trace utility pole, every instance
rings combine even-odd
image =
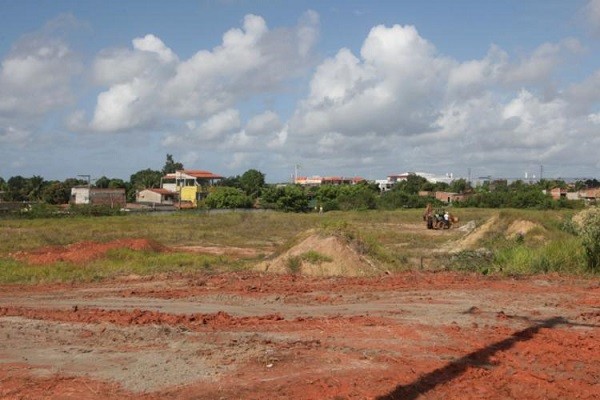
[[[294,182],[292,183],[296,184],[297,182],[298,174],[298,170],[302,167],[298,164],[295,164],[294,167]]]
[[[91,175],[77,175],[78,177],[82,177],[87,178],[88,186],[89,189],[91,186]]]
[[[540,172],[539,176],[540,182],[543,178],[543,165],[540,165]]]

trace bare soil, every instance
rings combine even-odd
[[[410,272],[372,276],[321,276],[253,271],[176,276],[130,277],[101,283],[37,285],[13,285],[0,287],[0,399],[500,399],[597,399],[600,392],[600,281],[548,275],[516,279],[442,272]],[[77,251],[101,257],[94,244],[88,243]],[[38,255],[67,254],[68,248],[38,251]],[[328,255],[328,249],[317,247],[328,241],[322,239],[308,247]],[[230,254],[258,254],[237,249],[221,250]],[[197,248],[188,251],[216,252],[215,248]],[[156,244],[154,251],[173,251]]]

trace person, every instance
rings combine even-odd
[[[448,211],[444,211],[444,216],[443,214],[444,222],[445,226],[449,228],[450,224],[450,217]]]

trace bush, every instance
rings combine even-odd
[[[595,272],[600,271],[600,208],[594,207],[582,211],[575,215],[573,219],[577,232],[581,239],[585,252],[587,261],[587,265],[589,269]]]
[[[229,187],[217,187],[214,191],[209,194],[205,200],[206,206],[210,208],[226,209],[231,208],[250,208],[252,205],[252,199],[248,196],[240,189]]]

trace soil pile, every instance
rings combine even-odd
[[[108,251],[116,249],[129,249],[139,251],[164,252],[169,251],[166,247],[153,240],[139,239],[120,239],[104,243],[90,242],[81,242],[72,244],[65,246],[57,246],[41,248],[33,251],[22,251],[10,254],[14,259],[36,265],[40,265],[49,264],[57,262],[65,262],[78,263],[90,261],[100,258],[105,255]]]
[[[260,271],[280,273],[294,273],[313,276],[344,276],[351,277],[372,275],[379,272],[373,263],[353,245],[342,238],[332,235],[313,233],[290,249],[272,259],[259,264],[256,269]]]
[[[540,225],[531,221],[525,220],[516,220],[506,229],[506,238],[514,238],[519,235],[523,236],[525,235],[535,228],[541,227]]]

